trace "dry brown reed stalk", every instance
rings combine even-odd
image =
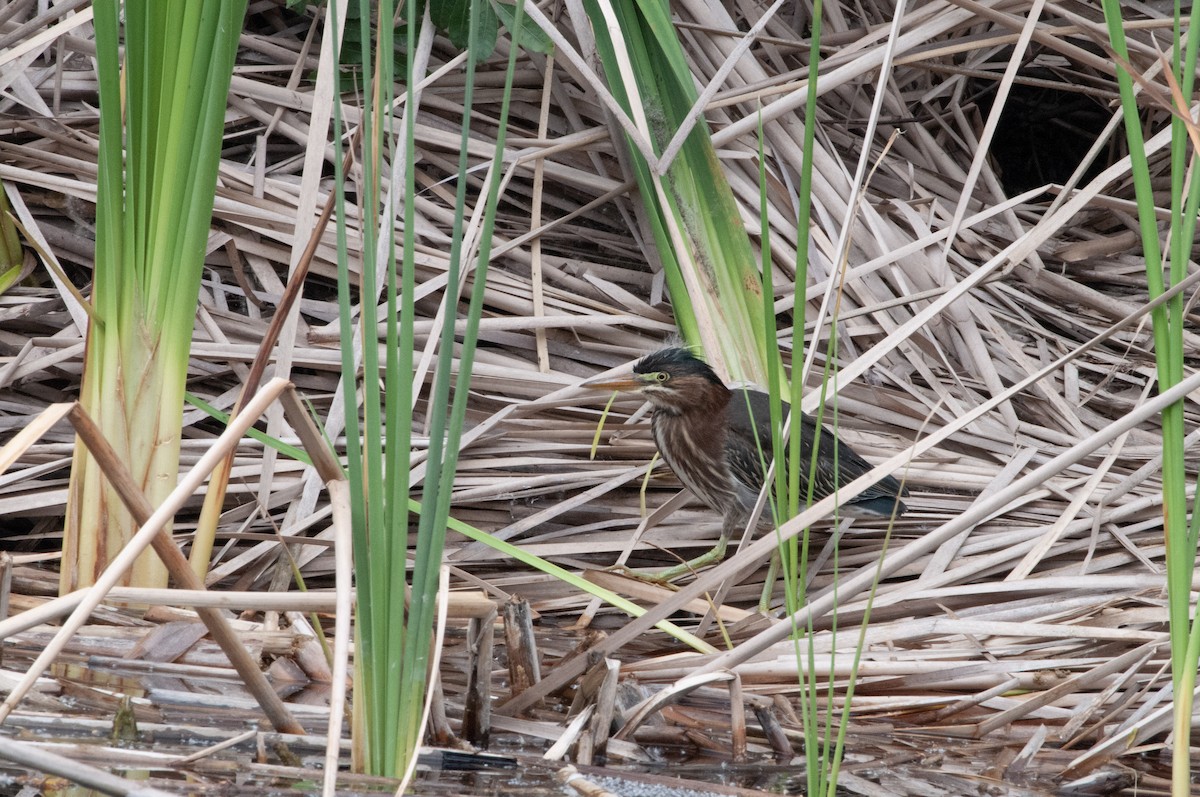
[[[704,114],[750,230],[758,230],[757,124],[764,118],[772,263],[781,342],[801,323],[822,367],[830,328],[811,326],[822,295],[841,279],[837,392],[839,434],[876,464],[949,429],[939,443],[898,467],[913,492],[912,511],[895,525],[890,557],[1003,492],[1004,503],[910,558],[880,585],[851,720],[865,729],[886,719],[903,733],[1025,741],[1034,722],[1049,729],[1030,755],[1032,766],[1067,768],[1063,753],[1117,756],[1121,734],[1163,705],[1165,620],[1155,418],[1144,417],[1119,440],[1065,459],[1054,458],[1144,409],[1154,394],[1154,367],[1126,162],[1114,135],[1112,63],[1096,43],[1100,18],[1082,3],[1014,1],[992,7],[964,0],[909,6],[899,26],[874,140],[863,141],[892,21],[890,3],[829,4],[819,94],[813,230],[797,231],[794,220],[807,54],[800,8],[771,19],[749,50],[736,50],[761,8],[693,0],[673,5],[701,86],[736,58]],[[655,517],[630,544],[644,519],[678,490],[665,467],[652,472],[643,507],[638,485],[653,451],[641,406],[619,402],[607,420],[596,461],[588,459],[600,406],[576,385],[658,346],[673,329],[664,285],[626,173],[608,96],[568,3],[553,23],[560,43],[553,57],[522,55],[505,160],[506,182],[453,515],[569,568],[662,567],[712,545],[718,520],[693,504]],[[312,83],[327,47],[317,18],[274,6],[250,15],[231,96],[227,145],[193,354],[191,390],[228,410],[329,188],[331,86]],[[20,223],[87,294],[95,172],[95,89],[87,16],[14,3],[0,20],[0,178],[11,186]],[[304,469],[250,440],[239,447],[210,580],[232,590],[288,582],[293,560],[309,584],[328,584],[334,568],[328,500]],[[472,164],[487,159],[500,96],[483,85],[465,110],[456,57],[439,37],[429,42],[416,128],[419,348],[427,356],[445,281],[459,119],[468,111],[477,119]],[[62,282],[45,270],[0,298],[0,434],[12,434],[76,389],[84,314]],[[986,124],[997,88],[1013,109],[1037,89],[1091,102],[1100,131],[1090,154],[1098,168],[1008,189]],[[299,386],[334,436],[340,434],[333,232],[325,231],[304,294],[273,362]],[[447,553],[456,585],[486,588],[497,601],[519,593],[548,621],[618,630],[627,620],[561,584],[452,533]],[[53,431],[0,475],[0,507],[11,547],[50,551],[61,512],[70,438]],[[850,572],[871,569],[884,545],[882,532],[859,525],[826,551],[808,592],[817,601]],[[669,682],[714,660],[686,657],[649,631],[612,652],[642,679]],[[795,659],[783,644],[737,666],[747,691],[795,696]],[[848,674],[850,634],[832,635],[829,615],[814,618],[819,667],[839,680]],[[752,609],[761,586],[763,558],[750,555],[729,587],[728,608]],[[1164,45],[1164,20],[1147,17],[1129,28],[1132,55],[1148,68]],[[182,457],[192,463],[209,448],[220,426],[193,410]],[[812,254],[806,307],[791,303],[794,252],[806,238]],[[879,165],[856,208],[848,207],[852,175],[864,148]],[[1051,114],[1015,135],[1067,131],[1076,121]],[[863,595],[840,595],[839,628],[862,617]],[[769,623],[732,618],[730,639],[742,646]],[[545,648],[547,675],[575,644],[554,639]],[[499,727],[551,735],[531,721],[496,717]],[[1012,486],[1053,460],[1055,468],[1017,495]],[[1162,136],[1149,139],[1152,166],[1165,173]],[[193,527],[198,498],[178,518],[177,535]],[[968,424],[957,422],[998,395],[1005,399]],[[360,117],[349,92],[339,98],[350,125]],[[1005,395],[1026,376],[1053,365],[1041,380]],[[1146,123],[1157,128],[1166,113],[1147,102]],[[1129,322],[1087,349],[1080,347],[1123,318]],[[499,73],[500,53],[481,68],[484,81]],[[844,278],[836,241],[851,241]],[[270,430],[294,445],[292,431],[273,421]]]

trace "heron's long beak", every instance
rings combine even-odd
[[[604,390],[637,391],[642,387],[643,383],[636,374],[629,373],[624,375],[614,375],[599,378],[582,383],[581,387],[592,389]]]

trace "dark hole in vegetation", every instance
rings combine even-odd
[[[1096,82],[1085,80],[1084,72],[1073,67],[1052,67],[1032,66],[1021,69],[1006,102],[990,149],[1005,192],[1010,196],[1049,183],[1065,184],[1101,133],[1112,112],[1106,105],[1105,98],[1095,91]],[[995,100],[1001,69],[994,80],[972,80],[971,96],[978,104],[981,118],[987,118]],[[1088,167],[1081,184],[1093,178],[1110,165],[1120,154],[1111,142]],[[1123,142],[1123,135],[1119,129],[1111,138],[1112,142]]]

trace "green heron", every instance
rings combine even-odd
[[[708,365],[683,348],[671,347],[649,354],[635,364],[630,375],[590,381],[585,386],[639,392],[652,406],[652,432],[657,448],[677,477],[690,491],[723,517],[722,535],[716,547],[706,555],[664,573],[663,579],[721,558],[730,535],[746,526],[764,482],[764,462],[772,462],[772,434],[768,394],[753,389],[729,389]],[[818,446],[812,497],[816,502],[870,470],[872,466],[826,428],[818,436],[816,420],[801,412],[801,441],[800,496],[807,497],[814,436]],[[840,507],[842,517],[896,517],[908,509],[900,499],[908,493],[892,476],[887,476]],[[782,409],[786,416],[789,406],[783,402]],[[769,526],[769,516],[759,522]]]

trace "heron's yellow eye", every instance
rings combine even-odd
[[[655,372],[654,377],[655,381],[662,383],[669,380],[670,376],[667,372]]]

